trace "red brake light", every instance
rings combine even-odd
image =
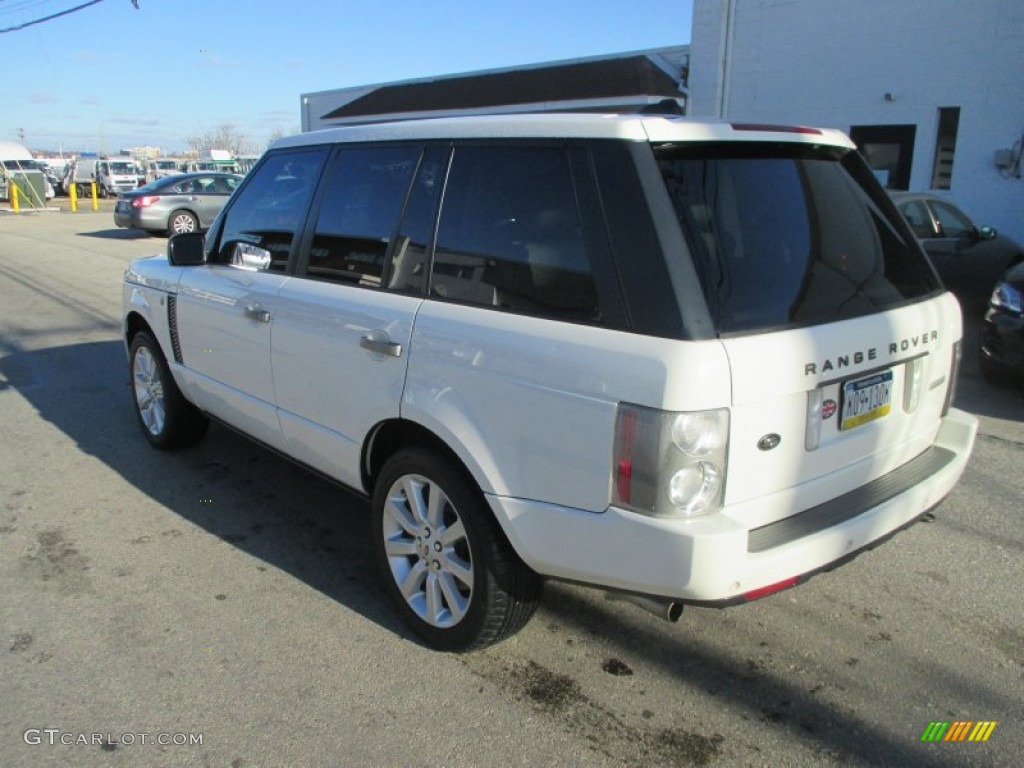
[[[798,577],[794,576],[777,583],[743,593],[742,597],[746,600],[752,601],[783,590],[796,585],[798,581]]]
[[[614,453],[614,484],[616,500],[628,504],[631,500],[632,460],[637,421],[637,412],[632,408],[620,406],[616,435],[616,443]]]
[[[159,200],[161,196],[155,195],[147,195],[133,199],[132,206],[136,208],[142,208],[150,206]]]
[[[821,131],[815,128],[800,126],[791,126],[753,123],[732,123],[731,126],[735,131],[753,131],[776,132],[821,135]]]

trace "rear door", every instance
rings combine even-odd
[[[282,428],[288,454],[356,488],[361,485],[359,460],[364,438],[377,423],[399,416],[414,318],[421,303],[427,274],[426,249],[443,180],[448,149],[423,150],[419,145],[342,147],[333,158],[311,230],[302,248],[297,276],[281,288],[275,318],[272,358]]]

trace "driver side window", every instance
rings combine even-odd
[[[289,150],[272,154],[259,166],[238,194],[227,213],[220,235],[217,253],[211,260],[222,263],[232,263],[237,250],[235,245],[239,243],[269,251],[271,271],[283,271],[286,267],[297,234],[302,226],[328,153],[327,148],[316,148],[312,150],[303,149]]]
[[[939,222],[944,237],[951,238],[959,238],[970,234],[974,228],[971,222],[958,210],[935,200],[932,204],[935,215]]]

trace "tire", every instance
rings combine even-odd
[[[188,211],[180,210],[175,212],[168,218],[168,232],[170,236],[181,233],[198,231],[198,222],[195,216]]]
[[[543,580],[519,559],[497,526],[478,488],[460,467],[421,447],[395,453],[384,465],[376,484],[372,502],[372,525],[375,553],[388,591],[406,622],[425,643],[438,651],[459,652],[480,649],[503,640],[524,627],[537,608],[543,589]]]
[[[140,331],[132,339],[130,350],[130,372],[136,416],[148,441],[155,447],[162,450],[173,450],[193,445],[203,437],[208,426],[208,420],[203,414],[184,398],[176,384],[158,344],[148,332]]]

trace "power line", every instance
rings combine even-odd
[[[96,4],[104,0],[90,0],[90,1],[69,9],[54,14],[0,30],[0,34],[21,30],[31,26],[43,23],[78,11]],[[133,2],[133,5],[137,3]]]

